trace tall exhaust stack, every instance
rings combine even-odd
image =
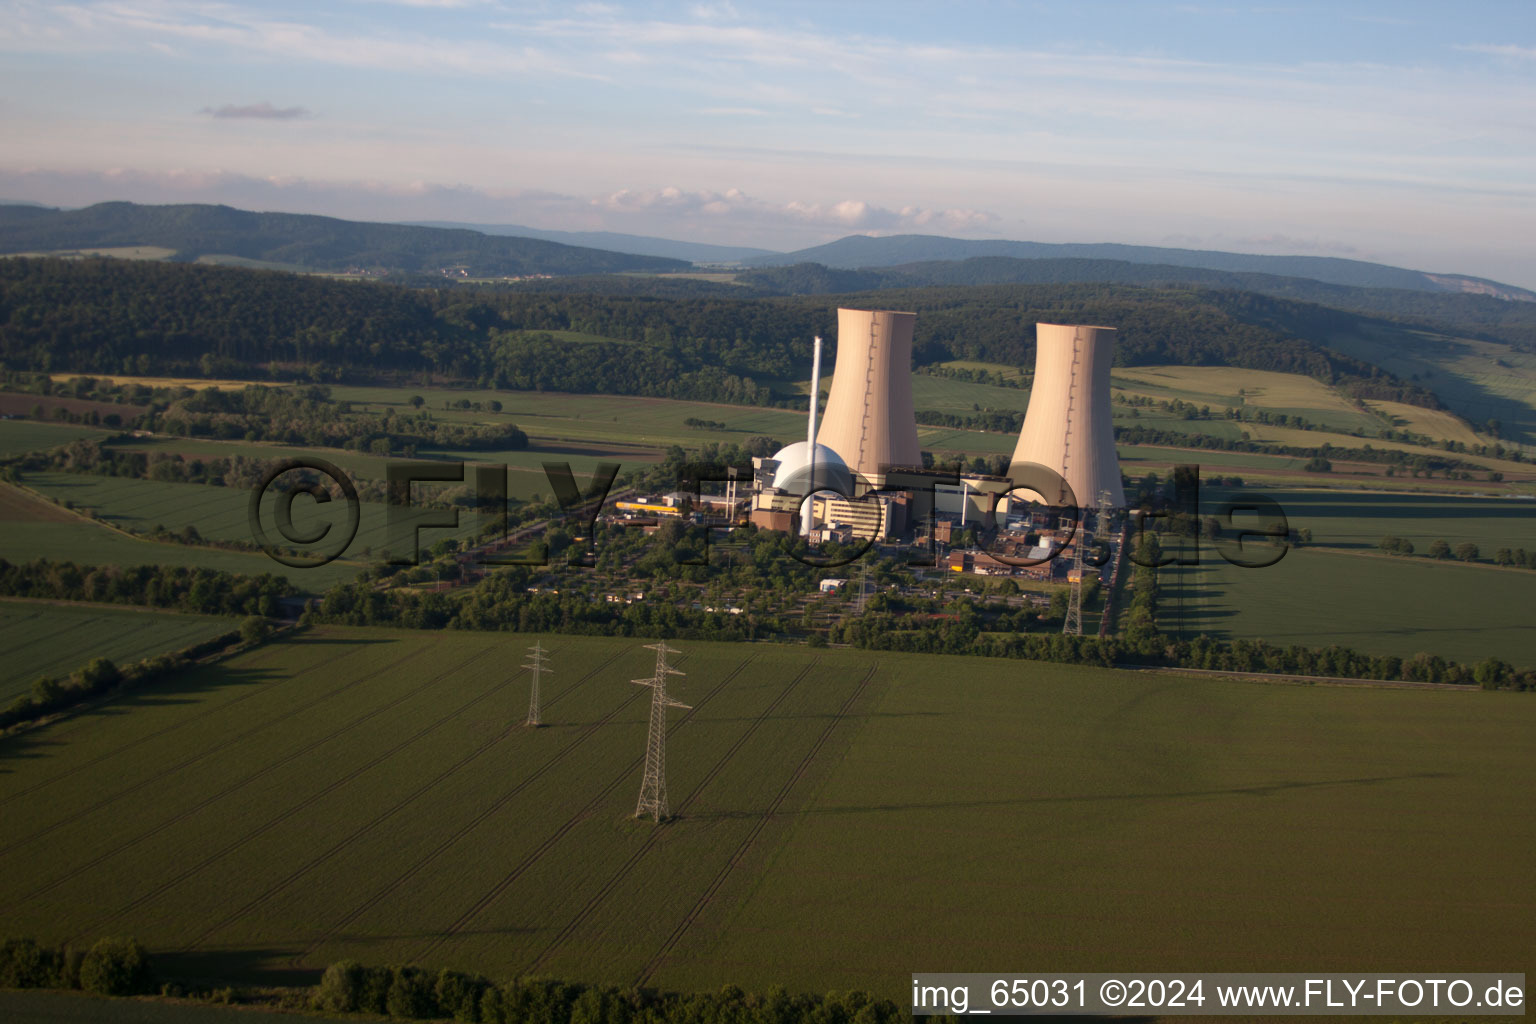
[[[1080,509],[1096,507],[1105,491],[1114,507],[1126,506],[1113,433],[1110,378],[1116,329],[1103,327],[1038,323],[1037,349],[1034,379],[1025,418],[1013,456],[1013,463],[1031,462],[1054,470],[1066,480]],[[1064,495],[1041,495],[1049,503],[1060,502]]]
[[[915,313],[905,312],[838,309],[838,344],[835,372],[820,429],[819,442],[833,450],[860,476],[879,483],[883,466],[918,467],[921,463],[910,382]]]
[[[810,390],[810,401],[807,440],[807,450],[811,455],[808,464],[811,468],[811,489],[802,505],[801,522],[801,537],[808,537],[813,527],[813,496],[815,492],[815,458],[818,427],[817,414],[820,398],[819,394],[822,351],[822,337],[816,336],[814,340],[813,363]]]

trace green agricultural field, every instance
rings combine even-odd
[[[1354,333],[1317,339],[1336,350],[1368,361],[1406,379],[1413,376],[1436,393],[1456,414],[1476,425],[1495,418],[1502,423],[1502,436],[1526,444],[1536,443],[1536,356],[1503,344],[1379,324]]]
[[[29,691],[34,680],[48,674],[61,678],[82,667],[90,659],[102,655],[123,666],[160,653],[178,650],[236,629],[239,623],[232,619],[98,605],[77,605],[0,599],[0,648],[6,655],[0,666],[0,706]]]
[[[1488,565],[1498,547],[1536,549],[1536,503],[1519,499],[1290,489],[1267,480],[1249,480],[1247,490],[1267,494],[1282,507],[1292,530],[1311,530],[1312,544],[1288,552],[1279,563],[1259,570],[1228,565],[1210,545],[1202,545],[1201,566],[1168,571],[1161,616],[1170,630],[1226,638],[1246,637],[1313,647],[1337,644],[1380,654],[1410,655],[1423,651],[1471,663],[1492,655],[1518,665],[1536,665],[1536,629],[1510,610],[1525,607],[1536,594],[1536,572]],[[1443,539],[1452,547],[1468,540],[1478,546],[1482,561],[1471,565],[1422,557],[1388,557],[1376,545],[1387,534],[1408,539],[1422,556],[1434,540]],[[1219,517],[1231,488],[1201,488],[1201,515]]]
[[[352,579],[364,567],[360,562],[338,561],[312,569],[288,568],[262,554],[142,539],[76,515],[11,486],[0,484],[0,558],[19,563],[41,558],[91,565],[168,565],[215,569],[252,576],[267,573],[286,575],[303,591],[317,593],[339,581]],[[62,475],[68,480],[86,482],[107,481],[134,485],[142,481]],[[303,529],[302,504],[295,502],[295,525]],[[58,496],[72,500],[73,495],[65,491]],[[154,484],[158,486],[202,486]]]
[[[1280,563],[1263,569],[1245,569],[1228,564],[1209,552],[1199,567],[1172,571],[1161,594],[1159,620],[1167,631],[1190,637],[1200,633],[1220,638],[1261,638],[1277,644],[1319,647],[1336,644],[1372,653],[1410,656],[1421,651],[1472,664],[1492,655],[1518,666],[1536,666],[1536,628],[1522,612],[1536,595],[1536,575],[1529,571],[1302,549],[1290,551]]]
[[[249,515],[250,490],[60,472],[27,474],[26,485],[55,500],[72,502],[75,508],[93,510],[114,526],[143,534],[160,525],[174,532],[191,525],[203,539],[223,541],[253,541]],[[362,562],[371,554],[391,546],[384,505],[367,501],[361,504],[358,532],[343,557]],[[295,531],[308,534],[326,523],[339,532],[345,525],[345,509],[339,500],[320,506],[307,497],[298,497],[292,507]],[[477,517],[472,511],[460,510],[458,529],[423,529],[420,545],[424,548],[449,537],[470,538],[478,531]],[[276,531],[273,509],[277,495],[271,494],[263,504],[263,520],[275,543],[283,543]],[[358,569],[352,565],[348,577]]]
[[[164,435],[126,438],[108,445],[113,451],[142,452],[152,456],[158,454],[178,455],[186,459],[209,459],[241,457],[258,460],[269,460],[308,457],[323,459],[358,477],[383,480],[388,461],[385,457],[332,448],[295,446],[263,442],[227,441],[198,438],[181,438]]]
[[[53,941],[131,932],[160,954],[166,972],[239,981],[308,982],[341,957],[672,988],[868,989],[901,1000],[913,965],[1038,964],[1054,970],[1457,970],[1515,963],[1530,946],[1536,888],[1526,864],[1536,833],[1536,789],[1527,770],[1536,706],[1525,694],[1283,686],[1031,663],[684,642],[667,747],[673,821],[661,828],[632,819],[645,742],[650,653],[636,640],[545,636],[555,674],[544,682],[545,729],[524,729],[528,681],[517,667],[531,636],[322,629],[199,669],[40,731],[0,740],[0,905],[9,929]]]
[[[534,451],[544,458],[557,457],[563,452],[656,456],[672,444],[694,447],[710,442],[741,442],[757,434],[788,441],[805,432],[805,413],[749,406],[613,395],[576,395],[546,392],[429,388],[333,387],[333,397],[376,412],[392,406],[397,412],[410,411],[410,398],[418,395],[437,419],[470,423],[514,423],[529,435]],[[726,424],[725,430],[688,427],[684,421],[690,418]],[[481,403],[482,411],[456,409],[451,406],[461,400]],[[488,411],[492,400],[502,405],[500,413]]]
[[[36,451],[41,451],[82,439],[99,439],[109,436],[112,432],[94,427],[70,424],[55,424],[30,420],[0,420],[0,459],[10,458]]]
[[[1536,634],[1509,617],[1508,608],[1522,606],[1536,590],[1536,573],[1488,565],[1498,547],[1536,549],[1536,511],[1528,502],[1512,499],[1353,492],[1295,491],[1259,484],[1257,489],[1279,502],[1292,528],[1311,530],[1314,546],[1290,552],[1280,564],[1260,571],[1229,567],[1207,548],[1203,567],[1186,572],[1186,596],[1201,612],[1186,611],[1185,628],[1225,636],[1260,636],[1278,642],[1314,645],[1340,643],[1379,653],[1409,654],[1422,650],[1471,661],[1491,654],[1524,664],[1536,664]],[[1478,545],[1480,560],[1471,565],[1422,557],[1434,540],[1444,540],[1452,547],[1467,541]],[[1388,534],[1412,541],[1419,555],[1407,558],[1382,556],[1376,544]],[[1219,488],[1202,491],[1202,515],[1220,515],[1225,490]]]
[[[1305,375],[1230,367],[1146,366],[1114,368],[1113,377],[1115,388],[1123,393],[1170,401],[1175,399],[1218,410],[1226,408],[1245,408],[1295,416],[1341,431],[1363,430],[1373,435],[1388,421],[1360,410],[1354,401],[1332,387]]]

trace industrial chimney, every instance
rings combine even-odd
[[[1067,482],[1079,507],[1096,507],[1106,491],[1113,507],[1125,507],[1113,430],[1110,397],[1110,374],[1116,330],[1112,328],[1038,323],[1035,373],[1026,415],[1013,456],[1013,463],[1031,462],[1058,472]],[[1062,500],[1063,495],[1041,495],[1049,504]]]
[[[856,474],[879,484],[883,467],[917,467],[921,465],[910,379],[915,313],[839,309],[835,374],[819,429],[818,442],[836,452]]]

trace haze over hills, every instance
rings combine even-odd
[[[604,231],[568,231],[540,229],[510,224],[484,224],[448,221],[414,221],[403,223],[428,227],[472,230],[490,235],[527,237],[624,253],[680,259],[696,263],[734,263],[776,254],[774,250],[753,247],[720,245]]]
[[[584,274],[636,271],[661,272],[688,268],[686,261],[571,246],[539,239],[487,235],[474,231],[347,221],[314,215],[250,212],[223,206],[194,204],[155,206],[113,201],[71,211],[16,205],[0,206],[0,254],[153,245],[173,250],[177,261],[229,257],[307,270],[342,271],[352,268],[393,272],[437,274],[445,268],[460,267],[471,277]]]
[[[1051,260],[1061,259],[1106,260],[1190,267],[1237,273],[1255,273],[1308,279],[1352,287],[1405,289],[1418,291],[1487,294],[1502,298],[1536,301],[1536,292],[1501,283],[1459,274],[1435,274],[1367,262],[1332,257],[1259,255],[1104,243],[1046,243],[999,240],[972,240],[924,235],[867,236],[855,234],[821,246],[747,260],[749,267],[769,267],[815,262],[834,269],[884,268],[908,264],[966,260],[982,257]]]

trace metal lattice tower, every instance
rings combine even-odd
[[[529,660],[523,667],[531,671],[531,686],[529,712],[525,725],[532,727],[541,727],[540,685],[542,673],[550,671],[545,660],[545,650],[537,643],[529,649]]]
[[[1078,534],[1073,543],[1073,560],[1069,575],[1069,599],[1064,619],[1063,634],[1081,635],[1083,631],[1082,624],[1082,602],[1083,550],[1091,538],[1087,527],[1087,515],[1081,511],[1079,515]]]
[[[673,707],[686,709],[690,707],[671,698],[666,689],[668,675],[685,675],[681,671],[670,667],[667,662],[667,654],[680,652],[663,641],[646,647],[657,652],[656,666],[653,677],[632,680],[636,685],[651,686],[652,694],[649,722],[649,734],[643,781],[635,813],[637,818],[650,814],[658,823],[670,816],[665,777],[666,708]]]

